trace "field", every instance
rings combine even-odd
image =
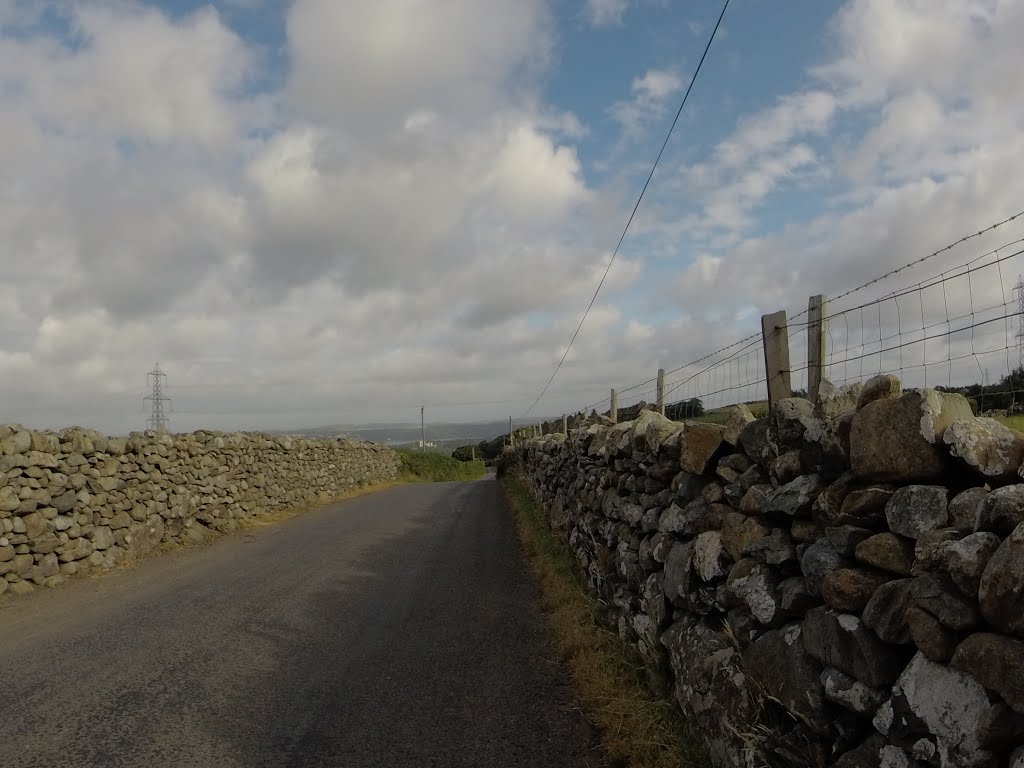
[[[466,462],[462,462],[444,454],[406,450],[399,450],[399,455],[402,461],[400,480],[411,482],[435,482],[475,480],[484,476],[487,471],[483,461],[479,460]]]

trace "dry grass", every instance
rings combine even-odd
[[[578,580],[577,565],[568,547],[552,533],[543,514],[522,482],[512,474],[502,478],[505,494],[514,513],[519,534],[530,563],[542,585],[542,603],[562,661],[571,669],[579,699],[590,718],[600,729],[603,743],[611,764],[636,768],[682,768],[708,765],[694,739],[688,735],[685,723],[671,702],[652,693],[645,681],[646,671],[642,664],[631,662],[629,649],[617,636],[597,624],[598,605]]]
[[[1000,416],[996,417],[996,420],[1008,427],[1024,434],[1024,415],[1017,414],[1019,415],[1007,416]]]

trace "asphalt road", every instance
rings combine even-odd
[[[389,766],[572,768],[602,764],[594,732],[573,704],[569,680],[554,658],[537,605],[537,589],[526,568],[495,480],[403,486],[311,512],[284,522],[228,536],[211,545],[154,557],[128,570],[5,601],[0,610],[0,767],[90,766],[119,767]]]

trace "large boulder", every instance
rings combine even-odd
[[[948,507],[948,524],[953,527],[963,532],[969,533],[976,530],[981,506],[989,492],[984,487],[975,487],[963,491],[955,495],[950,501]]]
[[[980,725],[991,707],[984,688],[974,679],[960,671],[931,662],[921,654],[917,654],[895,683],[892,696],[878,711],[873,722],[877,730],[888,738],[892,745],[906,749],[916,756],[938,765],[954,768],[989,768],[994,755],[980,747],[979,737]]]
[[[723,436],[726,442],[734,446],[740,445],[740,435],[747,426],[755,420],[755,418],[747,406],[741,403],[733,406],[728,409],[728,417],[726,422],[726,426]]]
[[[952,455],[961,459],[969,467],[986,481],[994,485],[1018,482],[1020,478],[1018,473],[1024,460],[1024,435],[991,418],[983,417],[957,420],[947,427],[942,440],[949,448]]]
[[[826,483],[817,475],[802,475],[782,486],[771,494],[763,508],[765,514],[785,515],[791,517],[810,515],[812,506],[820,493],[825,489]]]
[[[1005,536],[1015,529],[1020,523],[1024,522],[1024,484],[1016,484],[997,489],[985,496],[978,507],[975,529],[979,531],[990,531]]]
[[[943,571],[949,574],[955,584],[964,594],[974,597],[978,594],[981,578],[988,563],[1001,544],[1001,539],[995,534],[984,532],[972,534],[951,543],[944,550]]]
[[[999,547],[989,560],[981,578],[978,597],[982,614],[992,626],[1006,633],[1024,637],[1024,522],[1013,531]]]
[[[856,405],[857,411],[870,403],[880,400],[898,398],[902,392],[902,386],[900,381],[896,376],[889,374],[882,374],[869,379],[863,386],[858,394]]]
[[[910,485],[897,490],[886,505],[886,517],[889,528],[894,533],[914,539],[918,538],[928,531],[945,526],[948,520],[948,491],[944,486]]]
[[[927,390],[910,390],[897,399],[882,399],[869,402],[858,411],[852,422],[850,438],[851,467],[855,474],[866,479],[906,483],[925,482],[941,477],[950,459],[941,441],[948,426],[959,419],[967,419],[973,416],[969,403],[962,395]]]

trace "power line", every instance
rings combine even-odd
[[[566,359],[569,352],[594,304],[615,260],[630,226],[636,214],[679,119],[694,85],[729,4],[730,0],[725,0],[721,11],[675,116],[627,222],[590,302],[560,360],[548,381],[532,404],[521,416],[526,417],[544,396]]]
[[[164,408],[164,403],[170,402],[171,398],[163,394],[164,381],[166,374],[162,372],[158,362],[153,370],[146,375],[152,378],[152,393],[143,399],[151,402],[151,414],[147,422],[148,428],[159,433],[167,432],[168,422]]]

